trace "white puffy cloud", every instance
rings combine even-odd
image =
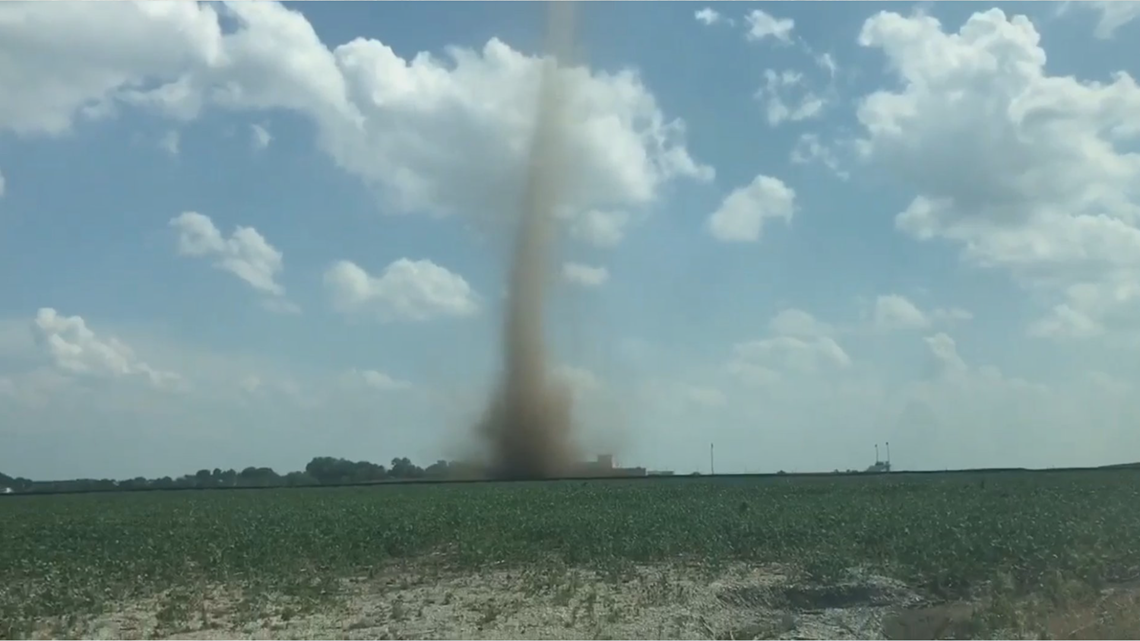
[[[945,333],[941,332],[924,339],[929,349],[935,365],[935,374],[940,375],[950,375],[967,370],[965,363],[959,355],[955,341]]]
[[[569,232],[571,237],[597,247],[603,248],[616,246],[623,240],[628,226],[631,221],[631,216],[625,211],[603,211],[591,209],[571,217],[569,223]]]
[[[326,145],[340,164],[370,181],[376,181],[395,195],[390,204],[401,210],[426,210],[441,214],[500,209],[504,194],[517,193],[527,153],[540,61],[517,52],[498,40],[490,40],[481,52],[455,49],[449,52],[453,67],[424,54],[406,62],[380,42],[357,40],[337,48],[336,59],[348,82],[363,124],[348,128],[341,119],[326,127]],[[579,68],[562,71],[571,90],[568,131],[567,206],[580,209],[634,207],[652,203],[661,185],[677,176],[711,180],[712,170],[695,162],[683,147],[684,125],[679,121],[667,121],[635,73],[596,74]],[[449,153],[458,146],[471,154]]]
[[[792,218],[795,208],[795,191],[776,178],[758,174],[749,185],[736,189],[727,196],[719,207],[707,220],[707,229],[714,238],[726,242],[757,242],[761,237],[765,221],[769,219],[781,219],[788,221]]]
[[[1057,305],[1043,317],[1031,323],[1028,331],[1031,336],[1053,338],[1070,338],[1083,339],[1102,335],[1105,330],[1103,325],[1086,314],[1066,304],[1062,303]]]
[[[858,145],[864,159],[886,169],[916,192],[914,199],[895,219],[900,231],[922,240],[941,238],[961,245],[963,259],[980,266],[1008,270],[1016,281],[1046,296],[1060,296],[1054,311],[1030,330],[1040,336],[1093,336],[1109,330],[1133,333],[1140,329],[1140,292],[1136,274],[1140,259],[1140,156],[1129,151],[1140,133],[1140,89],[1129,75],[1119,71],[1107,83],[1047,74],[1039,35],[1030,20],[994,9],[973,14],[956,33],[945,33],[936,18],[882,12],[865,21],[859,40],[862,45],[881,49],[900,88],[873,92],[860,102],[857,113],[864,134]]]
[[[267,128],[263,125],[257,124],[251,125],[251,144],[255,150],[261,150],[267,148],[271,142],[273,138]]]
[[[222,34],[215,10],[206,4],[175,2],[144,2],[97,5],[48,6],[38,3],[0,5],[0,86],[6,87],[5,98],[0,105],[0,127],[21,134],[61,134],[70,130],[77,115],[100,117],[112,111],[116,97],[141,82],[173,81],[192,69],[220,64],[223,60]],[[188,103],[202,98],[196,92],[182,101],[186,116],[194,111]],[[174,87],[166,89],[167,96],[177,92]],[[159,102],[162,92],[153,96]]]
[[[815,337],[828,336],[834,333],[834,328],[829,324],[819,320],[805,311],[797,309],[784,309],[777,313],[769,322],[769,327],[772,332],[779,335],[806,337]]]
[[[896,294],[880,295],[876,300],[873,314],[875,327],[882,330],[909,329],[919,329],[928,327],[932,324],[930,318],[907,298]]]
[[[956,307],[925,310],[921,309],[909,299],[901,295],[892,293],[878,296],[875,301],[871,319],[874,329],[879,331],[912,330],[928,328],[937,323],[948,324],[971,320],[974,316],[968,311]]]
[[[834,339],[827,337],[806,338],[791,336],[777,336],[768,338],[739,343],[733,347],[734,362],[764,367],[774,372],[791,371],[802,373],[814,373],[825,367],[843,368],[851,364],[850,358]]]
[[[794,309],[787,309],[780,312],[769,321],[771,335],[764,338],[740,342],[734,345],[726,370],[740,381],[752,385],[765,386],[775,384],[789,377],[816,376],[848,368],[853,364],[845,350],[830,335],[834,330],[829,324],[819,321],[805,311]]]
[[[383,321],[422,321],[446,317],[470,317],[479,311],[478,296],[464,278],[429,260],[413,260],[402,258],[391,263],[376,277],[350,261],[338,261],[327,269],[324,275],[324,283],[332,298],[334,308],[341,313],[371,315]]]
[[[301,113],[316,125],[317,144],[342,168],[375,188],[389,210],[449,215],[459,213],[497,215],[515,206],[526,164],[542,60],[515,50],[494,38],[478,50],[449,47],[441,57],[424,52],[405,60],[380,41],[360,37],[331,49],[322,42],[304,16],[275,3],[198,4],[154,1],[110,6],[29,4],[0,6],[0,61],[0,82],[10,97],[0,109],[0,128],[25,133],[64,133],[82,112],[110,115],[120,103],[156,110],[175,118],[194,119],[206,105],[239,110],[283,109]],[[565,205],[574,210],[639,208],[652,204],[669,181],[680,178],[710,181],[714,170],[692,159],[685,147],[685,123],[665,116],[634,70],[604,72],[575,67],[561,69],[570,93]],[[234,26],[223,32],[219,12]]]
[[[710,7],[706,6],[694,12],[694,17],[696,20],[704,25],[709,26],[717,23],[723,20],[723,16],[718,12]]]
[[[754,9],[745,16],[748,29],[746,36],[749,41],[759,41],[769,38],[773,38],[786,44],[791,43],[791,36],[794,26],[794,20],[789,18],[778,19],[759,9]]]
[[[767,68],[764,73],[764,86],[756,91],[755,97],[765,102],[767,123],[774,127],[788,121],[795,122],[815,118],[821,115],[826,103],[824,99],[816,94],[808,88],[801,73],[790,70],[779,72]]]
[[[114,337],[100,338],[87,326],[85,320],[79,316],[61,316],[54,308],[40,308],[37,313],[33,326],[37,338],[53,364],[59,371],[71,375],[114,378],[136,375],[144,377],[155,387],[171,387],[179,384],[182,378],[172,372],[156,369],[138,358],[130,347]]]
[[[578,286],[591,288],[601,286],[607,282],[609,278],[609,272],[604,266],[594,266],[571,262],[563,263],[562,270],[563,277],[567,282]]]
[[[276,280],[276,276],[283,270],[283,255],[252,227],[237,226],[228,239],[224,237],[208,216],[195,212],[185,212],[171,219],[169,224],[178,231],[177,249],[180,255],[210,259],[215,267],[230,272],[258,291],[271,297],[262,304],[271,311],[296,312],[300,308],[284,298],[285,290]]]

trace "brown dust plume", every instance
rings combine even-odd
[[[548,55],[542,64],[537,112],[510,271],[503,334],[503,376],[479,427],[491,450],[490,476],[503,479],[532,479],[556,477],[567,473],[576,458],[573,445],[572,398],[569,389],[550,375],[544,331],[544,312],[552,240],[555,230],[555,213],[565,185],[565,114],[568,98],[565,74],[558,72],[559,63],[568,61],[573,39],[573,4],[565,1],[548,2]]]

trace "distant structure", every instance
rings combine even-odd
[[[886,444],[886,460],[880,460],[878,444],[875,444],[875,463],[864,471],[867,473],[888,473],[891,469],[890,456],[889,441]]]
[[[13,489],[9,487],[0,487],[0,494],[10,494],[14,493]]]
[[[645,467],[637,467],[627,468],[615,466],[614,459],[612,454],[602,454],[597,456],[595,461],[589,461],[580,464],[574,475],[607,477],[616,476],[647,476],[648,473]]]

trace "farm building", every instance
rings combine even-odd
[[[595,461],[589,461],[580,464],[574,475],[591,476],[647,476],[647,468],[639,467],[628,468],[615,466],[613,455],[609,454],[603,454],[597,456]]]

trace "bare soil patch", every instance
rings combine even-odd
[[[604,574],[593,570],[563,568],[534,571],[491,569],[478,572],[434,569],[415,571],[413,566],[394,568],[375,577],[340,581],[318,592],[302,595],[215,585],[175,589],[146,599],[118,603],[96,616],[43,622],[34,633],[38,637],[210,639],[214,638],[289,639],[345,638],[356,639],[451,638],[623,639],[628,638],[731,639],[879,639],[900,638],[923,639],[992,636],[994,628],[982,632],[983,622],[993,622],[994,604],[935,603],[899,581],[867,572],[850,572],[848,577],[824,586],[807,580],[787,566],[736,564],[717,569],[677,564],[632,567]],[[1034,611],[1038,626],[1009,626],[1006,638],[1137,638],[1138,592],[1106,592],[1095,603]]]

